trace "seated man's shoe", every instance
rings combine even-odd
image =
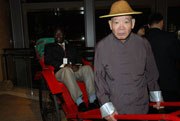
[[[79,112],[83,112],[88,111],[88,108],[84,102],[83,102],[79,104],[78,109]]]
[[[98,100],[96,99],[93,103],[89,103],[88,106],[89,109],[91,110],[96,109],[100,107],[99,104]]]

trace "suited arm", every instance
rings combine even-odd
[[[69,61],[73,64],[71,65],[82,65],[82,57],[81,56],[75,47],[71,47],[71,51],[70,49],[71,52],[69,57]]]
[[[46,45],[45,48],[44,61],[46,65],[51,65],[56,69],[57,69],[61,66],[59,65],[62,65],[63,61],[62,63],[62,59],[57,59],[54,52],[52,47]]]
[[[147,57],[146,61],[147,61],[145,73],[146,77],[148,81],[148,87],[150,91],[150,101],[155,102],[162,102],[163,100],[162,94],[161,93],[160,88],[157,81],[159,77],[159,74],[156,64],[151,48],[150,44],[147,41]]]
[[[171,41],[172,43],[171,44],[171,48],[174,58],[180,61],[180,43],[178,39],[174,37]]]

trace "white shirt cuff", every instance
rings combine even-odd
[[[106,116],[110,115],[115,111],[115,107],[113,106],[112,102],[108,102],[104,104],[100,107],[100,110],[102,118],[104,118]]]
[[[162,102],[163,100],[162,94],[161,91],[151,91],[150,94],[150,101],[155,102]]]

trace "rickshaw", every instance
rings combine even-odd
[[[35,50],[40,64],[42,68],[42,70],[37,72],[35,76],[35,80],[40,80],[39,87],[39,100],[40,110],[42,118],[43,121],[60,121],[62,120],[61,111],[63,111],[65,115],[67,120],[79,121],[98,120],[103,120],[101,116],[100,109],[95,109],[84,112],[78,112],[78,110],[77,106],[72,99],[70,94],[67,89],[63,83],[56,80],[54,73],[54,69],[52,66],[44,64],[44,47],[46,44],[54,42],[54,38],[40,38],[36,43]],[[176,121],[180,121],[180,118],[177,116],[180,115],[180,110],[167,114],[145,114],[139,115],[141,114],[135,115],[116,115],[115,118],[121,120],[161,120]],[[88,97],[87,95],[85,86],[83,82],[81,82],[77,81],[78,84],[83,93],[84,97],[83,98],[84,102],[88,105]],[[165,102],[160,104],[163,106],[180,106],[180,102]],[[90,63],[89,62],[82,59],[82,60],[85,65],[89,65]],[[150,103],[150,107],[154,105],[154,103]]]

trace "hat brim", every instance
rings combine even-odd
[[[134,12],[136,11],[132,12],[124,13],[113,14],[100,16],[99,18],[103,18],[110,17],[120,16],[127,15],[138,14],[142,14],[142,12]]]

